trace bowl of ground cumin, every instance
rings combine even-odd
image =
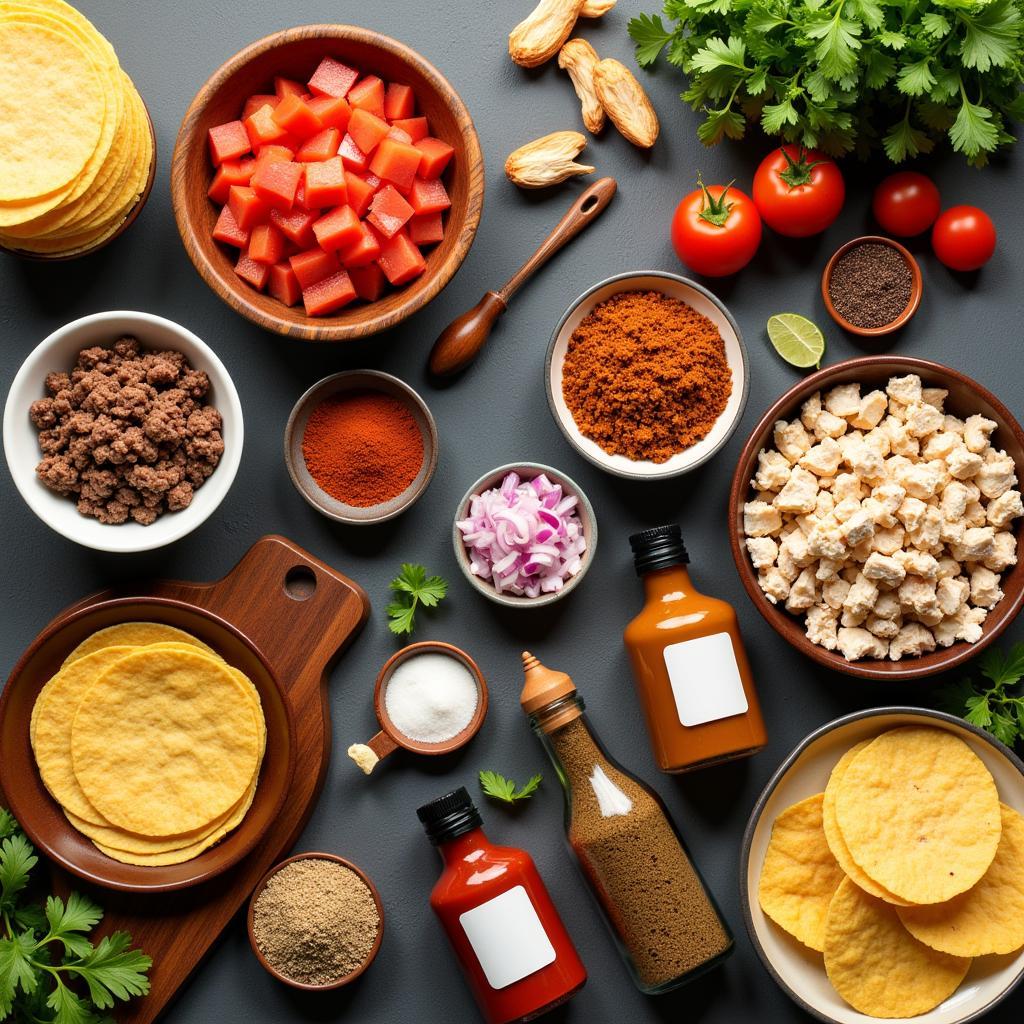
[[[380,894],[367,875],[352,862],[331,853],[311,852],[291,857],[274,866],[258,883],[250,900],[247,921],[250,943],[259,962],[270,975],[290,987],[308,991],[322,991],[340,988],[362,975],[376,957],[383,938],[384,916]]]
[[[551,414],[569,442],[585,458],[610,474],[633,479],[660,479],[684,474],[707,462],[726,444],[740,419],[748,394],[747,356],[738,325],[722,302],[703,286],[677,275],[656,271],[641,271],[611,277],[592,286],[568,308],[553,332],[547,356],[546,385]]]

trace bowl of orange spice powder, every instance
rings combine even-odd
[[[339,522],[356,525],[382,522],[396,517],[411,506],[426,489],[435,470],[437,458],[437,432],[433,416],[418,393],[398,378],[380,371],[360,370],[337,373],[325,378],[306,391],[293,408],[285,430],[285,460],[293,484],[308,503],[323,514]]]
[[[749,390],[747,356],[738,325],[723,303],[703,286],[675,274],[657,271],[640,271],[609,277],[590,288],[571,305],[555,328],[547,355],[546,384],[551,413],[568,441],[585,458],[607,472],[631,479],[659,479],[685,474],[709,460],[725,445],[741,418]]]

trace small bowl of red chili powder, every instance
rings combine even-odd
[[[285,430],[285,461],[293,483],[304,499],[321,513],[337,521],[357,525],[382,522],[394,518],[410,507],[425,491],[433,475],[437,459],[437,432],[433,416],[419,394],[398,378],[379,371],[361,370],[338,373],[323,379],[305,392],[293,408]]]

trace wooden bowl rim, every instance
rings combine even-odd
[[[853,369],[888,367],[887,373],[916,373],[923,378],[950,377],[987,402],[1000,416],[1020,447],[1024,450],[1024,430],[1006,406],[984,386],[957,370],[936,362],[909,356],[871,355],[846,360],[821,369],[797,382],[772,403],[752,430],[738,458],[729,493],[729,531],[730,548],[743,586],[756,609],[780,636],[798,650],[824,667],[861,678],[890,682],[903,682],[928,676],[951,669],[974,657],[1000,636],[1013,620],[1024,603],[1024,585],[1016,595],[1006,594],[988,615],[982,637],[974,645],[959,641],[947,648],[898,662],[869,660],[849,662],[841,655],[810,642],[804,634],[800,620],[768,602],[757,582],[756,573],[745,550],[742,526],[742,506],[747,500],[751,462],[765,443],[766,433],[774,422],[788,415],[802,398],[828,386],[832,378]],[[792,628],[784,629],[775,613],[784,616]],[[1023,527],[1017,526],[1018,539]]]
[[[250,897],[246,920],[247,931],[251,948],[262,967],[275,979],[295,989],[315,992],[335,990],[353,981],[364,973],[376,957],[382,942],[385,923],[383,904],[378,889],[363,869],[351,861],[337,855],[318,851],[311,851],[293,855],[272,866],[257,883]],[[272,877],[283,868],[295,862],[312,859],[325,860],[339,864],[349,869],[366,885],[374,900],[378,915],[377,935],[369,953],[361,965],[349,974],[335,981],[322,984],[314,984],[299,982],[280,972],[269,963],[260,949],[254,933],[254,914],[257,900]]]
[[[409,46],[383,33],[349,24],[320,24],[297,26],[269,34],[243,48],[218,67],[195,95],[181,122],[172,157],[171,174],[171,198],[176,222],[186,251],[203,280],[219,298],[256,325],[283,336],[309,342],[341,342],[365,337],[397,325],[434,299],[451,280],[469,252],[481,218],[485,188],[483,154],[472,118],[460,95],[433,64]],[[376,303],[365,304],[363,317],[356,323],[333,325],[320,318],[297,315],[295,319],[258,309],[252,302],[243,281],[223,284],[202,247],[195,242],[196,232],[189,217],[186,152],[196,132],[195,123],[212,98],[234,74],[256,58],[279,47],[312,38],[352,41],[381,49],[419,71],[462,124],[467,156],[467,198],[464,218],[456,248],[429,274],[424,288],[389,313],[372,313]],[[468,168],[477,163],[482,168],[475,181]]]
[[[288,730],[288,754],[280,793],[272,805],[271,819],[278,814],[292,785],[297,759],[297,742],[294,716],[290,701],[275,673],[262,653],[237,627],[211,611],[175,598],[136,595],[111,598],[72,609],[58,617],[41,630],[16,663],[0,695],[0,722],[6,718],[11,695],[23,679],[25,668],[37,652],[65,628],[100,611],[132,607],[141,604],[179,609],[206,619],[238,640],[259,662],[278,691]],[[186,863],[199,866],[211,851],[222,850],[233,842],[235,847],[222,864],[197,872],[191,877],[170,882],[122,881],[94,874],[59,853],[29,825],[19,821],[34,845],[54,861],[76,876],[106,889],[145,894],[179,891],[201,884],[229,870],[251,852],[263,838],[263,830],[254,830],[240,842],[245,818],[237,827],[215,844]],[[156,878],[169,867],[181,869],[182,865],[130,865],[109,858],[114,872],[142,878]],[[70,824],[65,822],[65,829],[80,835]],[[57,804],[48,792],[46,798]],[[58,814],[64,818],[58,804]]]
[[[919,264],[916,259],[904,245],[888,237],[880,235],[866,235],[853,238],[839,247],[828,260],[821,277],[821,293],[828,313],[841,328],[855,335],[872,338],[886,336],[899,330],[913,317],[919,308],[923,292],[923,279]],[[843,256],[853,248],[866,243],[885,244],[899,252],[907,264],[912,276],[911,295],[907,305],[897,318],[887,324],[871,328],[857,326],[844,318],[836,309],[830,296],[829,285],[835,265]]]
[[[375,684],[373,699],[375,712],[382,729],[399,747],[416,754],[432,756],[449,754],[469,743],[477,733],[482,725],[488,709],[489,699],[487,683],[477,662],[464,650],[452,644],[441,641],[420,641],[408,645],[392,654],[379,671]],[[384,690],[394,670],[400,663],[420,653],[440,653],[450,656],[464,665],[473,675],[477,685],[478,695],[477,707],[472,718],[465,728],[449,740],[436,743],[430,743],[414,740],[402,733],[392,722],[387,713],[384,698]]]

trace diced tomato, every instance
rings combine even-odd
[[[365,172],[369,166],[369,156],[360,149],[350,134],[345,134],[340,145],[339,152],[347,170],[359,173]]]
[[[331,57],[324,57],[309,81],[308,86],[313,95],[337,98],[344,98],[358,78],[358,71]]]
[[[279,262],[284,258],[285,240],[279,228],[272,224],[261,224],[253,228],[250,237],[248,252],[249,256],[257,262],[271,265]]]
[[[407,229],[411,241],[418,246],[430,245],[442,242],[444,235],[443,216],[441,212],[414,215],[408,223]]]
[[[341,270],[331,276],[303,290],[303,300],[305,311],[308,316],[325,315],[345,306],[356,298],[357,294],[347,271]]]
[[[254,94],[247,99],[244,104],[241,119],[244,121],[263,106],[269,106],[273,109],[280,102],[280,98],[276,95],[266,94]]]
[[[315,96],[308,104],[310,108],[318,117],[324,126],[338,128],[343,134],[346,130],[352,113],[352,109],[346,100],[340,97],[336,98],[327,96]]]
[[[389,239],[406,224],[413,215],[414,209],[397,191],[392,185],[385,185],[373,197],[367,219],[380,233],[385,239]]]
[[[270,210],[269,206],[256,192],[251,186],[232,186],[229,191],[228,206],[237,225],[242,231],[251,232],[254,227],[268,221]]]
[[[273,162],[292,162],[294,158],[294,154],[292,150],[285,146],[276,144],[269,144],[261,147],[254,161],[253,173],[265,164]]]
[[[384,100],[384,115],[389,122],[398,119],[411,118],[415,112],[415,98],[413,90],[410,86],[392,82],[387,85]]]
[[[447,166],[454,152],[454,148],[439,139],[428,136],[413,144],[423,155],[417,172],[421,178],[430,179],[439,177]]]
[[[301,287],[305,289],[336,272],[339,268],[338,259],[334,253],[328,253],[318,247],[308,250],[289,257],[289,263],[298,280]]]
[[[224,161],[216,171],[207,195],[214,201],[221,205],[227,202],[230,187],[234,185],[248,185],[256,164],[256,160],[252,158]]]
[[[384,105],[385,89],[383,81],[379,77],[370,75],[364,78],[351,88],[346,97],[353,108],[358,108],[366,110],[381,118],[385,116]]]
[[[389,132],[389,127],[386,121],[363,109],[354,109],[348,128],[348,132],[363,153],[370,154]]]
[[[348,205],[336,207],[316,220],[313,226],[314,233],[321,248],[331,252],[348,247],[360,239],[362,231],[358,217]]]
[[[274,121],[273,116],[275,108],[268,105],[260,108],[244,120],[244,125],[253,150],[258,151],[262,146],[279,143],[288,138],[288,132]]]
[[[308,201],[305,185],[305,175],[310,164],[303,164],[303,175],[299,182],[296,192],[293,208],[316,213],[319,215],[320,208]]]
[[[409,194],[409,203],[416,214],[423,214],[443,211],[451,207],[451,201],[443,183],[440,179],[424,180],[416,177]]]
[[[239,227],[229,207],[225,205],[221,210],[211,236],[217,241],[242,249],[248,245],[249,233]]]
[[[386,137],[407,144],[411,144],[413,140],[411,135],[403,129],[396,127],[392,125],[389,130]]]
[[[422,159],[422,152],[415,146],[385,138],[378,146],[370,165],[370,171],[406,190],[411,187]]]
[[[320,213],[294,209],[286,213],[272,209],[270,216],[271,223],[278,227],[286,239],[301,250],[305,250],[315,246],[316,240],[312,226],[318,217]]]
[[[244,125],[241,121],[237,120],[212,127],[208,130],[209,149],[214,166],[218,167],[226,160],[236,159],[250,152],[252,146]]]
[[[406,231],[399,231],[391,239],[381,242],[381,254],[378,263],[391,285],[404,284],[419,276],[426,268],[425,260],[417,247],[410,239]]]
[[[308,163],[327,160],[335,156],[338,152],[341,140],[341,132],[336,128],[326,128],[304,142],[296,153],[296,160]]]
[[[375,191],[375,187],[365,179],[346,169],[345,179],[348,203],[361,218],[366,214]]]
[[[424,138],[429,135],[429,125],[426,117],[421,116],[404,119],[398,119],[392,122],[392,126],[401,129],[411,136],[414,143]]]
[[[242,252],[235,266],[235,273],[258,290],[263,291],[266,286],[269,277],[270,267],[253,259],[248,253]]]
[[[306,92],[306,86],[300,82],[279,76],[274,77],[274,87],[276,96],[280,99],[282,99],[289,95],[300,97]]]
[[[293,206],[298,186],[303,174],[303,165],[298,163],[268,162],[256,168],[250,183],[251,187],[262,200],[273,207],[288,211]]]
[[[276,123],[290,133],[301,139],[307,139],[321,131],[323,126],[318,116],[300,96],[290,94],[285,96],[273,111],[272,116]]]
[[[360,227],[362,234],[360,239],[338,253],[344,266],[351,268],[374,263],[380,256],[380,242],[376,233],[370,228],[366,222],[360,222]]]
[[[287,262],[281,262],[270,267],[268,282],[268,289],[269,293],[287,306],[292,306],[298,303],[302,296],[302,291],[295,273]]]
[[[316,208],[341,205],[347,203],[347,190],[343,163],[341,157],[335,156],[321,162],[309,164],[306,168],[305,179],[305,196],[307,205]]]
[[[383,272],[377,263],[372,263],[366,266],[349,268],[349,274],[358,297],[367,301],[376,301],[383,293],[386,282]]]

